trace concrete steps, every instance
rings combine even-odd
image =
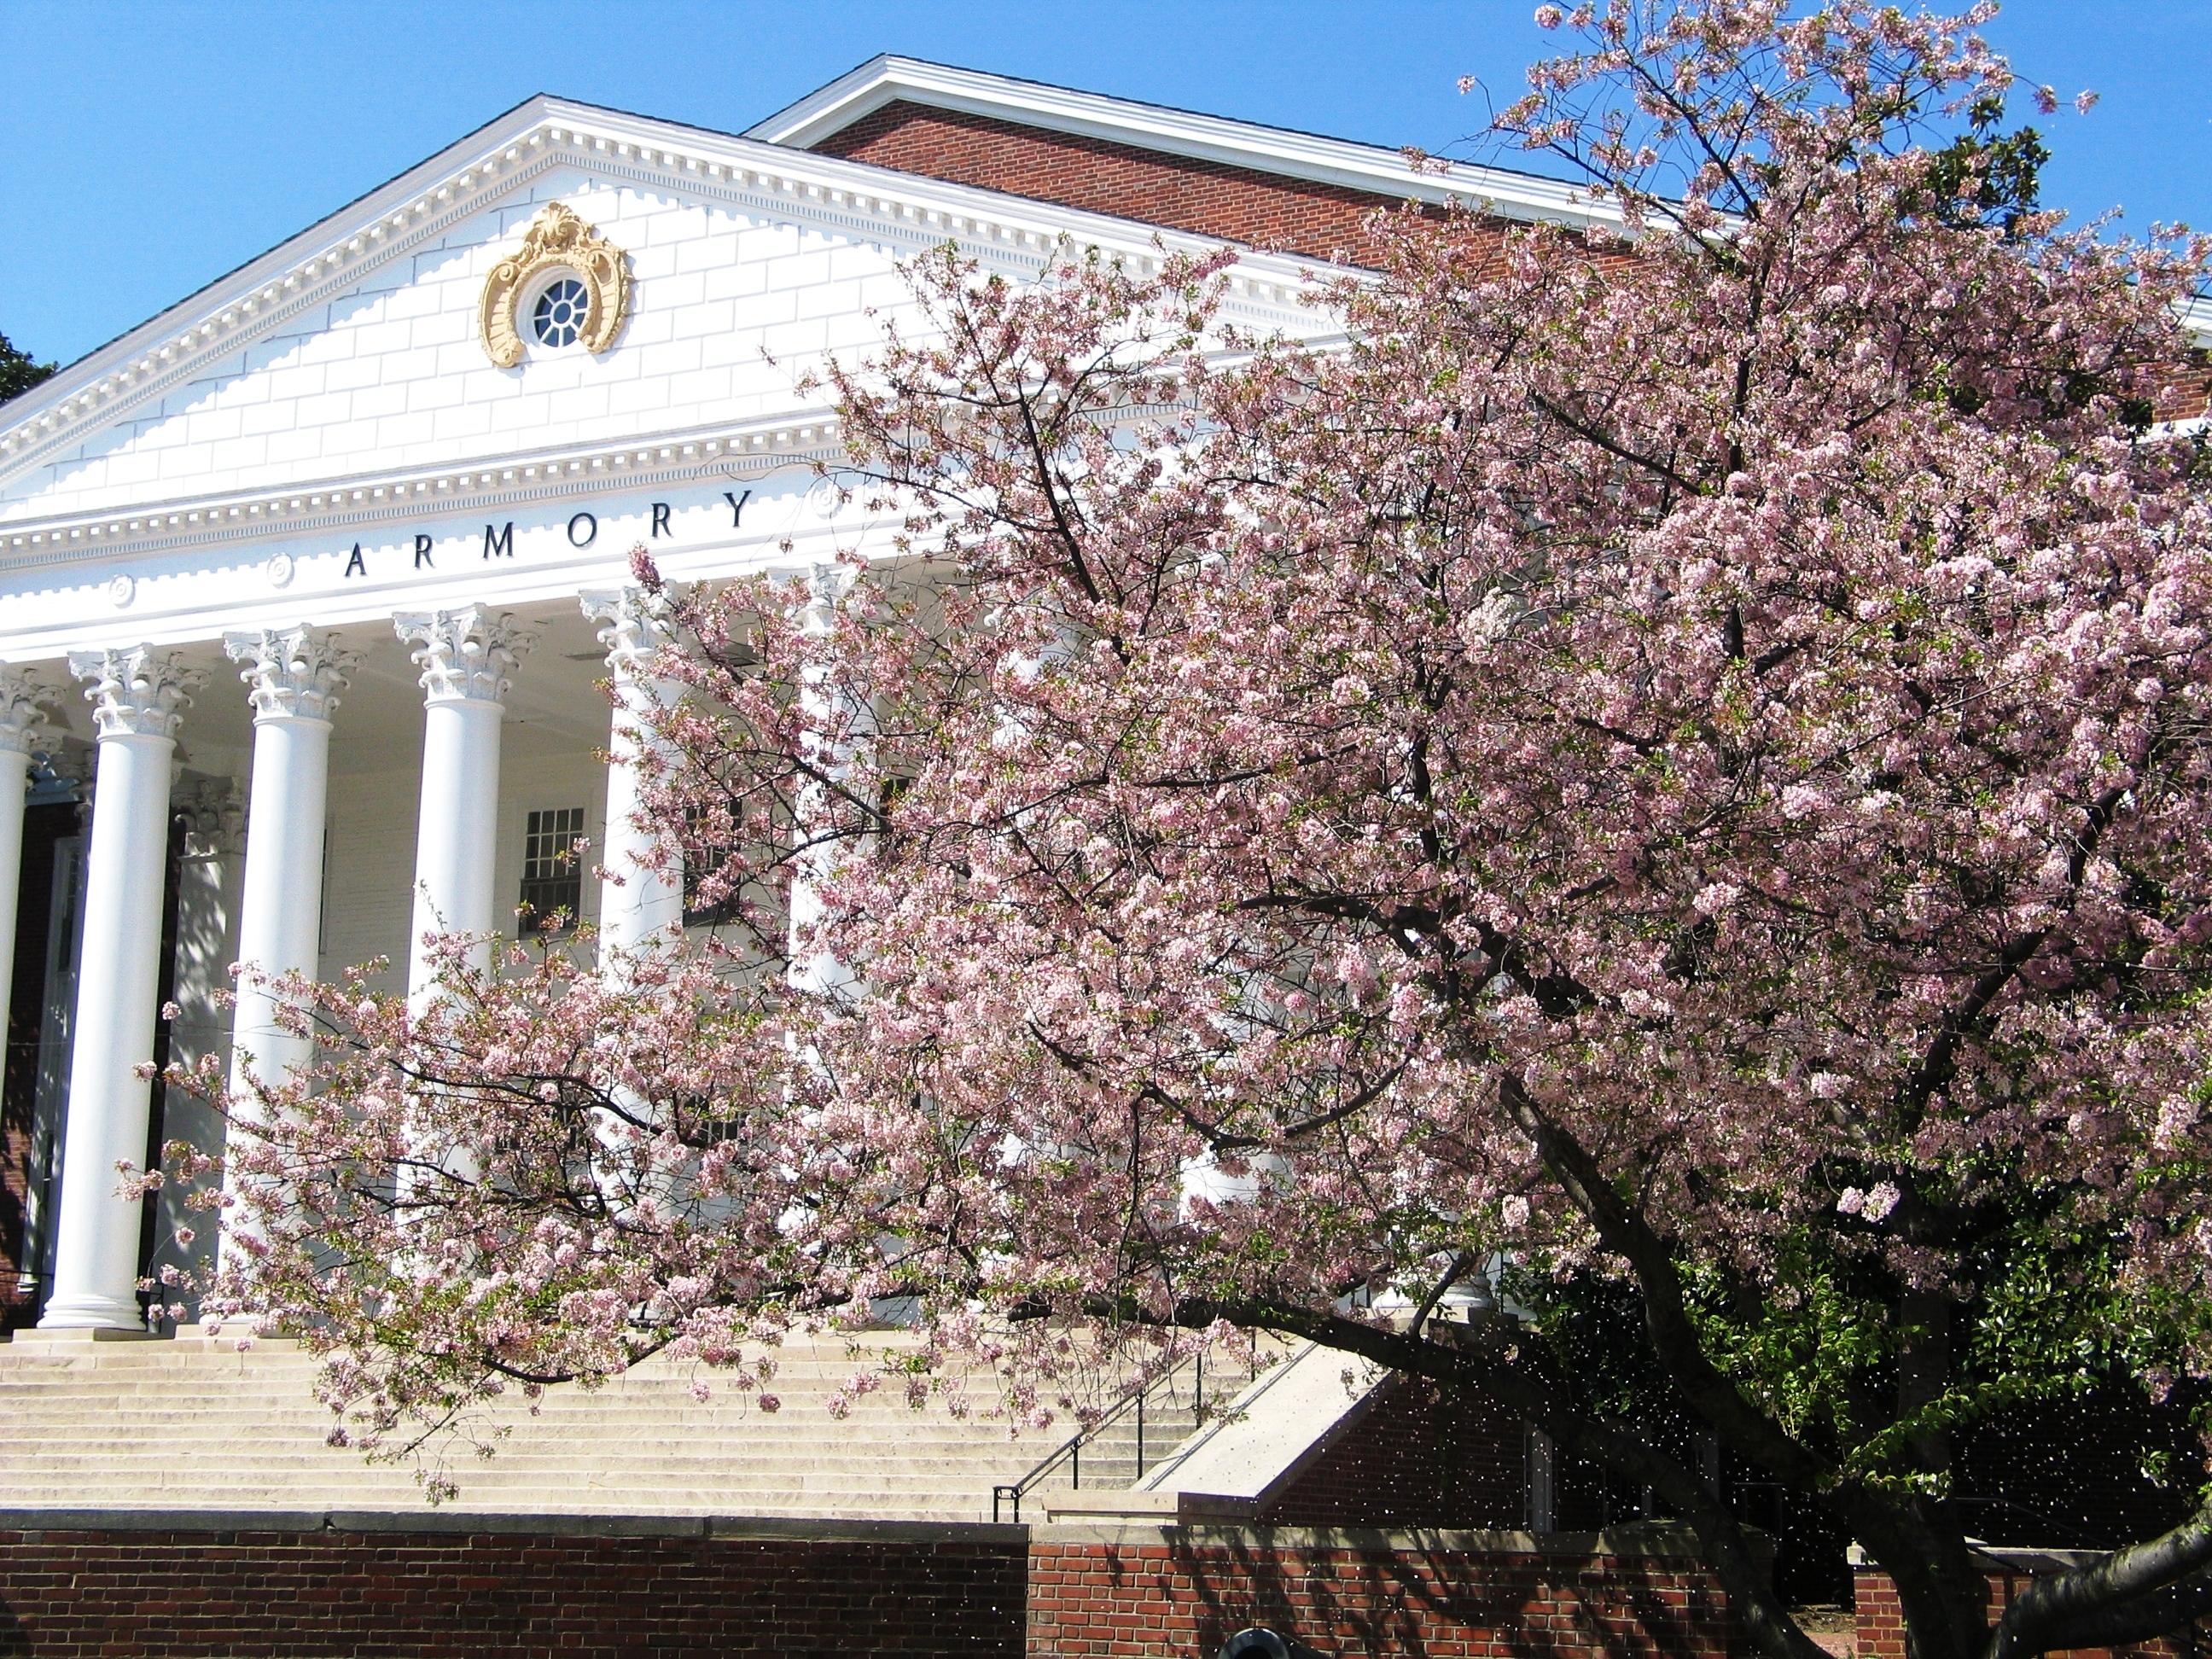
[[[1054,1443],[1042,1434],[1013,1438],[1001,1420],[953,1419],[935,1403],[917,1413],[890,1387],[859,1398],[842,1419],[827,1409],[831,1394],[871,1361],[833,1342],[789,1344],[775,1353],[780,1411],[767,1413],[726,1377],[656,1359],[595,1391],[549,1389],[533,1415],[520,1397],[488,1406],[473,1426],[495,1449],[483,1461],[465,1440],[447,1445],[432,1468],[460,1486],[452,1508],[489,1513],[709,1514],[936,1521],[988,1520],[993,1485],[1016,1479]],[[313,1396],[314,1358],[287,1344],[262,1344],[246,1354],[215,1342],[0,1344],[0,1508],[405,1509],[425,1502],[412,1467],[368,1463],[358,1451],[325,1443],[336,1419]],[[690,1395],[695,1377],[714,1390],[703,1403]],[[870,1342],[881,1351],[904,1346],[892,1334]]]
[[[775,1353],[777,1413],[702,1368],[654,1360],[594,1391],[550,1389],[532,1410],[519,1396],[489,1406],[472,1423],[472,1440],[489,1440],[495,1455],[479,1459],[471,1438],[447,1443],[424,1468],[459,1484],[453,1510],[486,1513],[722,1515],[854,1520],[975,1521],[991,1517],[993,1486],[1018,1480],[1066,1437],[1062,1431],[1015,1437],[995,1418],[953,1419],[938,1404],[912,1411],[894,1385],[856,1399],[842,1419],[829,1411],[830,1396],[877,1356],[907,1345],[891,1334],[869,1338],[872,1352],[856,1358],[842,1340],[790,1343]],[[313,1395],[317,1361],[294,1344],[264,1342],[244,1354],[224,1342],[179,1341],[0,1343],[0,1508],[410,1509],[426,1502],[413,1465],[370,1464],[358,1451],[326,1443],[336,1419]],[[1126,1411],[1083,1448],[1079,1485],[1085,1492],[1132,1485],[1139,1473],[1134,1413]],[[1188,1393],[1163,1389],[1146,1402],[1144,1469],[1163,1462],[1199,1422]],[[1073,1472],[1064,1464],[1036,1490],[1073,1489]],[[714,1390],[703,1403],[690,1394],[696,1379]]]

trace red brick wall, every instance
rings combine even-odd
[[[1372,256],[1363,222],[1376,210],[1401,204],[1386,196],[1036,128],[981,116],[895,101],[820,141],[815,149],[899,170],[1256,246],[1356,263]]]
[[[1426,1659],[1476,1659],[1481,1656],[1691,1659],[1729,1651],[1725,1603],[1709,1576],[1686,1562],[1587,1556],[1309,1546],[1267,1547],[1263,1530],[1214,1542],[1036,1542],[1031,1548],[1028,1659],[1210,1659],[1229,1636],[1250,1625],[1267,1626],[1328,1656],[1419,1655]]]
[[[2204,352],[2193,353],[2190,363],[2179,369],[2153,401],[2155,413],[2160,420],[2175,421],[2189,420],[2204,416],[2212,400],[2212,364]]]
[[[922,175],[1268,248],[1358,264],[1371,262],[1375,246],[1363,223],[1376,210],[1404,204],[1388,194],[1358,191],[900,100],[892,102],[817,143],[816,150]],[[2201,354],[2153,399],[2160,420],[2191,419],[2206,414],[2212,371]]]
[[[1901,1611],[1893,1583],[1885,1572],[1863,1566],[1855,1573],[1856,1659],[1905,1659],[1906,1651]],[[2168,1639],[2112,1650],[2103,1649],[2056,1650],[2047,1659],[2175,1659],[2176,1655],[2204,1651],[2208,1644],[2206,1633],[2201,1626],[2195,1641],[2186,1643]],[[2031,1576],[2023,1572],[1993,1572],[1990,1575],[1992,1623]]]
[[[1518,1529],[1525,1522],[1523,1427],[1512,1415],[1486,1401],[1463,1397],[1449,1402],[1425,1382],[1401,1380],[1387,1384],[1381,1398],[1267,1505],[1259,1518],[1277,1525]]]
[[[1725,1604],[1709,1577],[1686,1559],[1492,1547],[1481,1535],[1271,1532],[1268,1528],[1135,1528],[1125,1535],[1012,1528],[884,1527],[868,1537],[815,1535],[793,1524],[763,1523],[753,1536],[712,1534],[702,1522],[607,1523],[549,1531],[542,1522],[441,1516],[411,1530],[341,1530],[313,1516],[228,1530],[184,1524],[185,1517],[78,1517],[76,1528],[27,1530],[20,1511],[0,1531],[0,1655],[25,1659],[127,1654],[137,1658],[480,1659],[668,1653],[836,1659],[1207,1659],[1235,1630],[1264,1623],[1340,1659],[1394,1652],[1451,1659],[1510,1652],[1522,1659],[1702,1659],[1727,1650]]]
[[[410,1659],[635,1655],[896,1656],[899,1659],[1015,1659],[1020,1651],[1024,1569],[1019,1542],[681,1537],[604,1537],[449,1533],[0,1531],[0,1655],[31,1659],[126,1654],[148,1659],[188,1656],[283,1656],[284,1659]]]

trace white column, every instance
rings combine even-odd
[[[118,1192],[118,1164],[142,1164],[148,1152],[151,1085],[137,1071],[151,1061],[155,1032],[173,756],[182,712],[205,677],[184,668],[176,655],[143,647],[72,654],[70,672],[90,681],[97,737],[96,798],[88,855],[82,957],[66,1121],[54,1285],[40,1327],[143,1329],[137,1295],[142,1205]]]
[[[501,728],[509,672],[534,637],[513,627],[510,615],[471,606],[395,617],[398,635],[411,645],[425,694],[426,713],[408,985],[410,1000],[418,1005],[434,990],[436,969],[425,940],[439,933],[489,934],[498,924],[495,882]],[[481,967],[490,963],[489,945],[483,944],[471,956]]]
[[[667,593],[629,586],[580,595],[583,614],[599,626],[597,637],[606,650],[615,701],[611,737],[603,866],[610,876],[600,890],[599,933],[605,950],[634,954],[649,940],[672,937],[683,921],[682,872],[656,862],[654,833],[641,817],[644,787],[664,748],[646,721],[655,710],[672,706],[680,691],[673,683],[654,673],[655,659],[675,636]]]
[[[803,990],[824,994],[842,990],[855,979],[848,966],[832,953],[820,952],[803,962],[798,960],[803,940],[823,913],[817,886],[833,870],[838,854],[834,846],[816,845],[800,851],[794,860],[789,902],[789,941],[793,960],[790,982]],[[839,611],[857,575],[852,566],[826,562],[812,566],[808,577],[809,599],[800,616],[803,634],[819,640],[835,632]],[[808,670],[801,684],[802,707],[814,718],[830,724],[840,715],[849,733],[865,730],[870,714],[865,708],[840,708],[840,693],[831,685],[826,668]],[[836,777],[850,765],[850,743],[832,737],[817,741],[817,762],[823,775]],[[819,811],[818,787],[801,795],[803,816],[809,802]]]
[[[12,994],[12,981],[20,887],[25,804],[32,759],[51,739],[42,704],[54,695],[52,690],[12,669],[0,669],[0,1082],[5,1076],[4,1035]]]
[[[315,975],[319,969],[331,717],[358,655],[337,648],[334,636],[302,627],[226,635],[225,649],[247,685],[255,722],[238,947],[239,963],[253,974]],[[281,1001],[270,988],[242,973],[237,982],[228,1080],[235,1103],[230,1133],[252,1131],[253,1081],[276,1084],[312,1060],[313,1040],[283,1031],[277,1018]]]

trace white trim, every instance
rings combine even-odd
[[[1619,213],[1571,185],[1497,167],[1449,162],[1435,173],[1415,173],[1402,153],[1389,149],[1156,106],[885,54],[872,59],[745,131],[745,137],[804,150],[890,102],[902,100],[1403,199],[1479,204],[1505,217],[1577,225],[1620,223]]]
[[[272,536],[295,537],[349,526],[420,519],[424,514],[602,494],[615,487],[755,476],[759,470],[835,459],[839,453],[837,422],[826,412],[799,412],[753,422],[664,433],[619,445],[595,445],[509,454],[463,465],[294,483],[280,488],[139,503],[130,507],[0,526],[0,571],[33,570],[100,554],[106,559]]]
[[[88,430],[109,425],[191,378],[202,365],[247,346],[304,309],[329,299],[553,167],[585,163],[598,173],[833,227],[912,253],[948,240],[1009,265],[1042,268],[1062,235],[1124,253],[1139,271],[1158,269],[1159,251],[1200,252],[1220,246],[1216,239],[541,96],[83,358],[0,410],[0,481],[53,457]],[[1323,260],[1248,251],[1230,288],[1236,300],[1294,319],[1297,293],[1314,276],[1337,273]]]
[[[2178,308],[2180,323],[2190,337],[2192,345],[2201,349],[2212,349],[2212,295],[2199,295],[2183,302]]]

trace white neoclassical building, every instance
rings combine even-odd
[[[563,852],[580,835],[621,867],[632,785],[601,682],[621,683],[653,629],[629,586],[629,550],[644,544],[671,578],[702,581],[764,569],[802,574],[872,534],[813,470],[839,453],[830,412],[793,388],[825,354],[864,352],[907,301],[900,261],[948,240],[1017,279],[1034,273],[1063,236],[1141,260],[1228,236],[1284,251],[1247,252],[1230,307],[1246,326],[1311,329],[1300,284],[1359,241],[1362,216],[1395,198],[1481,195],[1501,216],[1577,216],[1559,185],[1486,171],[1414,175],[1395,153],[895,59],[878,59],[738,137],[537,97],[105,346],[0,411],[0,1010],[7,1011],[0,1291],[11,1325],[124,1332],[147,1327],[139,1278],[175,1252],[171,1218],[118,1195],[116,1170],[168,1138],[216,1132],[139,1068],[236,1046],[268,1066],[289,1054],[255,999],[220,1008],[234,962],[323,974],[381,956],[414,981],[424,928],[511,929],[517,905],[568,906],[619,939],[681,914],[665,881],[602,885]]]

